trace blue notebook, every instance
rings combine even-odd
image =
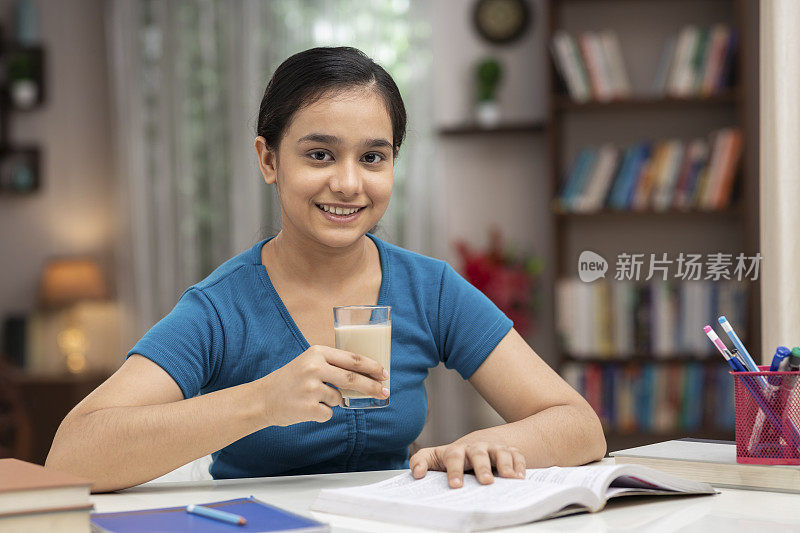
[[[91,514],[92,531],[96,533],[173,532],[183,532],[188,531],[205,533],[230,532],[273,532],[312,533],[329,531],[328,525],[278,508],[262,502],[252,496],[247,498],[199,504],[243,516],[248,520],[246,526],[230,524],[187,512],[185,506],[134,511]]]

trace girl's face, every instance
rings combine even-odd
[[[277,158],[268,153],[260,136],[255,142],[266,183],[276,182],[281,205],[283,228],[303,235],[327,246],[338,247],[353,244],[380,220],[388,207],[393,183],[393,165],[392,124],[381,95],[368,88],[356,88],[326,96],[296,112],[280,143]]]

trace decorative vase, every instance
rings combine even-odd
[[[487,100],[485,101],[478,101],[476,108],[476,123],[483,128],[494,128],[500,123],[500,108],[498,102],[494,100]]]
[[[34,80],[26,79],[14,80],[11,85],[11,98],[16,108],[23,109],[28,109],[34,106],[38,99],[38,85]]]

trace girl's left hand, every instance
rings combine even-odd
[[[450,488],[460,488],[463,484],[463,475],[465,470],[472,469],[481,484],[490,484],[495,480],[492,471],[492,466],[496,468],[498,475],[502,477],[522,479],[525,475],[525,457],[517,448],[494,443],[480,441],[469,443],[455,443],[434,447],[422,448],[410,458],[409,465],[414,478],[419,479],[425,476],[427,470],[447,471]]]

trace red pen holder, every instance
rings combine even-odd
[[[757,464],[800,464],[800,371],[790,372],[766,372],[769,367],[761,366],[761,372],[731,372],[735,381],[735,431],[738,463]]]

